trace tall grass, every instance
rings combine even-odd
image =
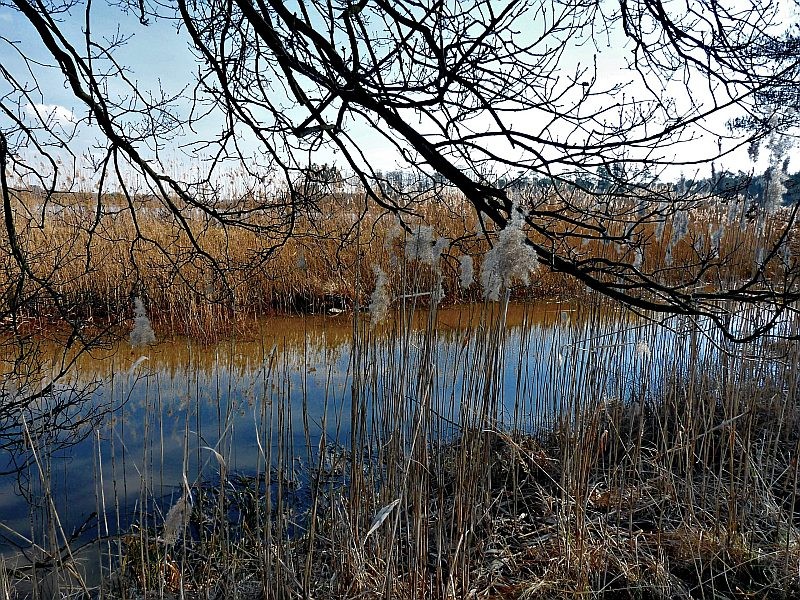
[[[621,314],[598,299],[574,305],[470,305],[456,311],[419,311],[414,295],[398,305],[388,319],[374,327],[367,313],[296,321],[291,333],[260,332],[251,342],[230,340],[217,352],[213,379],[199,371],[149,371],[149,360],[135,366],[142,378],[115,376],[119,407],[108,442],[96,447],[106,480],[97,482],[101,522],[96,541],[106,578],[98,593],[105,597],[442,598],[493,597],[548,598],[790,597],[798,592],[800,555],[797,509],[797,344],[780,340],[730,346],[704,323],[685,318],[660,325]],[[63,535],[51,529],[55,542],[43,550],[47,572],[58,569],[66,593],[75,588],[66,554],[53,563]],[[138,510],[125,534],[125,485],[139,490]],[[137,356],[115,355],[116,372],[125,373]],[[326,335],[297,329],[305,321],[310,326],[328,323]],[[328,345],[324,337],[342,340],[351,329],[352,346]],[[247,454],[234,437],[256,434]],[[12,571],[5,576],[15,586],[31,571]],[[145,441],[132,456],[123,440],[140,438]],[[163,391],[179,385],[181,409]],[[236,387],[246,379],[256,366],[259,382]],[[47,488],[46,468],[33,471]],[[296,339],[281,352],[279,339]],[[156,380],[167,375],[174,382],[165,387]],[[199,350],[187,340],[187,353]]]
[[[589,292],[574,304],[514,304],[508,280],[497,291],[497,302],[474,303],[446,312],[436,303],[440,287],[459,295],[459,256],[482,253],[481,241],[466,239],[437,259],[419,253],[404,234],[385,244],[392,220],[371,213],[350,229],[331,223],[344,237],[302,235],[283,243],[266,271],[250,251],[261,243],[252,232],[208,229],[201,233],[231,283],[223,290],[176,233],[156,220],[139,222],[140,237],[132,240],[104,219],[89,247],[105,258],[89,268],[53,243],[31,229],[28,243],[36,244],[66,292],[96,294],[110,311],[134,293],[148,299],[148,314],[161,316],[157,332],[194,332],[184,342],[188,357],[201,353],[197,332],[225,339],[210,359],[213,369],[155,368],[158,347],[117,348],[110,371],[100,375],[116,409],[97,436],[93,454],[98,520],[90,554],[105,576],[92,592],[107,598],[238,597],[285,598],[698,598],[790,597],[800,592],[800,532],[797,509],[798,449],[798,342],[771,338],[733,346],[705,320],[682,317],[659,322],[629,315]],[[29,476],[45,502],[46,519],[27,536],[40,561],[0,568],[0,589],[41,596],[48,581],[60,596],[90,592],[79,568],[78,538],[64,531],[54,504],[46,440],[28,434]],[[656,230],[640,261],[658,264],[665,278],[680,278],[679,265],[696,260],[698,246],[685,240],[701,226],[696,218]],[[246,319],[276,308],[297,308],[298,296],[322,302],[328,295],[351,305],[346,314],[293,321],[293,329],[275,332],[269,322]],[[731,263],[723,275],[732,281],[751,272],[757,239],[738,226],[719,239],[720,244],[749,248],[749,262]],[[476,224],[437,216],[435,203],[426,217],[440,235],[457,240]],[[541,293],[556,285],[558,275],[536,272],[531,285]],[[797,336],[800,325],[793,314],[780,326],[787,337]],[[596,251],[619,257],[621,250],[598,240]],[[731,321],[758,318],[757,309],[743,308]],[[375,302],[376,279],[391,302]],[[114,275],[113,279],[84,279],[86,273]],[[481,297],[477,283],[465,297]]]
[[[367,208],[351,194],[328,196],[313,206],[287,215],[258,213],[244,227],[222,225],[196,212],[187,211],[184,223],[165,213],[153,199],[105,197],[99,200],[89,194],[57,194],[46,199],[29,191],[16,194],[17,227],[21,244],[33,273],[51,289],[44,294],[35,281],[25,281],[23,312],[44,322],[58,317],[49,298],[57,292],[74,317],[94,324],[132,314],[133,298],[142,297],[153,319],[171,331],[191,332],[211,338],[218,332],[230,332],[239,320],[258,315],[292,312],[322,312],[367,304],[376,276],[373,266],[380,265],[396,295],[412,293],[414,287],[430,291],[437,275],[447,301],[481,298],[479,285],[460,286],[460,259],[470,256],[479,272],[489,247],[468,201],[454,194],[422,195],[403,217],[406,230],[399,229],[394,217],[374,207]],[[689,273],[702,272],[702,278],[691,285],[730,286],[762,270],[766,279],[780,277],[792,264],[793,238],[786,241],[779,257],[765,254],[783,231],[786,216],[780,211],[764,216],[744,200],[723,204],[716,199],[671,199],[641,215],[635,199],[607,201],[607,223],[588,217],[601,198],[575,192],[570,197],[546,191],[531,195],[528,206],[542,226],[555,232],[549,241],[530,231],[532,239],[577,262],[596,257],[600,268],[609,261],[632,265],[663,285],[681,285]],[[411,277],[400,276],[396,259],[414,233],[426,225],[446,241],[439,272],[424,267]],[[515,295],[532,298],[573,297],[584,292],[582,285],[567,275],[543,268],[532,275],[532,286],[515,286]],[[7,304],[17,275],[8,251],[0,275],[8,280]],[[549,214],[587,223],[585,228],[566,225]],[[185,228],[189,228],[198,246],[187,236]],[[601,226],[604,234],[588,229]]]

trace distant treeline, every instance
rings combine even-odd
[[[741,172],[733,173],[729,171],[723,171],[710,178],[694,180],[688,179],[673,184],[673,189],[677,192],[685,191],[699,193],[713,193],[726,199],[744,196],[759,202],[763,200],[770,185],[779,185],[778,178],[773,178],[772,168],[765,173],[758,175]],[[781,180],[785,190],[782,196],[784,206],[800,202],[800,172],[788,175]]]
[[[772,174],[774,167],[761,174],[747,173],[743,171],[734,172],[725,170],[717,172],[710,177],[694,179],[688,178],[668,182],[654,176],[648,180],[647,175],[641,173],[631,176],[622,165],[612,165],[611,168],[599,167],[594,175],[590,173],[571,174],[560,177],[497,176],[487,176],[493,185],[513,191],[560,188],[569,184],[591,193],[635,193],[645,188],[657,188],[661,191],[671,190],[678,194],[714,194],[724,199],[746,197],[759,203],[763,200],[769,186],[777,183]],[[378,178],[382,180],[388,192],[424,192],[449,187],[441,176],[427,176],[421,172],[399,171],[377,172]],[[782,195],[784,205],[800,202],[800,172],[784,176],[782,183],[786,189]],[[334,175],[341,177],[334,168]]]
[[[773,178],[774,166],[761,174],[721,170],[706,178],[683,178],[676,181],[665,181],[659,177],[639,171],[634,173],[628,170],[623,162],[601,167],[594,172],[567,173],[550,177],[537,177],[524,174],[487,175],[482,178],[484,182],[505,190],[522,193],[537,191],[544,193],[572,188],[593,194],[614,194],[640,196],[645,189],[661,193],[671,191],[680,196],[697,195],[716,195],[724,200],[745,197],[757,204],[763,201],[770,185],[776,185],[780,178]],[[334,196],[340,200],[348,197],[361,198],[363,194],[363,181],[351,173],[340,170],[336,165],[315,164],[303,170],[291,183],[294,192],[311,204]],[[453,193],[453,186],[442,175],[408,170],[375,171],[375,177],[383,194],[389,198],[414,202],[428,197],[430,193]],[[233,197],[227,198],[217,189],[209,198],[211,203],[223,204],[228,201],[251,197],[286,193],[286,189],[279,186],[267,190],[255,186],[244,193],[233,193]],[[783,176],[782,204],[787,205],[800,202],[800,172]],[[125,206],[129,203],[123,194],[111,191],[103,191],[103,202]],[[57,196],[96,194],[96,190],[73,189],[54,191]],[[28,192],[51,200],[52,196],[39,186],[22,186]],[[155,196],[137,195],[138,201],[159,200]]]
[[[648,184],[631,185],[624,171],[600,167],[596,176],[582,175],[573,178],[572,183],[584,190],[597,193],[623,192],[649,187],[658,188],[662,191],[670,190],[680,196],[697,194],[718,196],[724,200],[745,197],[759,204],[763,201],[770,186],[782,184],[785,188],[782,197],[782,204],[787,205],[800,202],[800,172],[786,175],[782,178],[773,177],[773,168],[768,169],[765,173],[759,174],[725,171],[716,172],[711,177],[695,179],[685,178],[671,182],[663,182],[655,178]],[[551,181],[539,181],[534,185],[553,185]]]

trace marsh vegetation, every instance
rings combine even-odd
[[[800,593],[798,475],[799,203],[785,202],[797,124],[800,35],[791,3],[780,0],[613,1],[175,0],[0,0],[0,22],[14,24],[0,38],[0,373],[0,557],[0,597],[197,598],[792,598]]]
[[[577,303],[509,303],[507,295],[500,303],[467,304],[448,309],[415,305],[418,295],[396,302],[377,325],[367,312],[251,320],[214,344],[160,330],[158,345],[132,347],[127,339],[77,363],[74,380],[63,382],[63,390],[97,382],[91,401],[108,409],[78,450],[60,451],[44,439],[28,439],[29,460],[19,483],[31,504],[3,523],[6,544],[24,548],[25,560],[6,552],[3,586],[11,596],[86,594],[112,598],[166,597],[607,598],[787,597],[798,591],[797,424],[798,347],[795,342],[780,340],[733,344],[703,320],[681,317],[660,324],[617,310],[590,294]],[[797,321],[785,321],[781,333],[797,333]]]

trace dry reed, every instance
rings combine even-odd
[[[94,294],[110,309],[134,292],[148,298],[150,312],[178,331],[228,331],[232,349],[241,330],[224,329],[224,320],[301,307],[327,309],[327,301],[347,303],[351,343],[339,388],[332,383],[334,356],[322,349],[322,364],[331,369],[319,396],[310,398],[307,334],[293,357],[262,341],[258,357],[260,382],[246,410],[255,433],[255,467],[246,473],[232,473],[234,432],[238,426],[233,378],[202,381],[196,373],[181,380],[190,409],[184,412],[181,460],[173,456],[172,475],[163,473],[164,431],[170,420],[157,387],[143,396],[144,422],[125,425],[130,379],[118,378],[120,426],[141,427],[140,498],[135,524],[122,534],[117,530],[124,507],[105,500],[99,510],[110,523],[98,537],[106,577],[99,593],[108,598],[172,597],[305,598],[782,598],[800,594],[800,523],[797,506],[798,447],[798,344],[793,341],[763,339],[732,347],[706,322],[683,317],[660,324],[619,313],[599,296],[587,294],[580,305],[564,305],[543,320],[527,307],[515,316],[508,288],[498,302],[466,305],[452,324],[431,301],[440,284],[434,263],[401,254],[404,242],[382,243],[394,224],[377,213],[367,213],[356,228],[325,222],[328,232],[317,237],[308,229],[282,244],[266,268],[254,259],[262,242],[250,231],[203,230],[203,243],[224,267],[229,286],[222,290],[178,234],[154,220],[139,222],[141,237],[132,241],[110,221],[97,228],[91,269],[46,241],[87,234],[79,227],[27,239],[55,269],[64,293]],[[694,250],[670,223],[644,249],[642,262],[662,265],[665,278],[680,277],[676,267],[696,258]],[[383,265],[394,302],[385,322],[363,312],[374,286],[373,265]],[[751,257],[715,275],[733,279],[749,274],[756,240],[738,227],[719,239],[723,247],[748,248]],[[483,243],[470,238],[444,256],[445,289],[458,296],[459,255],[482,255]],[[454,220],[433,202],[425,216],[440,235],[456,240],[476,228],[468,219]],[[539,293],[566,289],[557,274],[541,273],[532,285]],[[308,423],[312,402],[323,404],[317,430]],[[124,444],[112,443],[112,461],[126,461]],[[610,244],[593,242],[595,252],[621,253]],[[125,466],[112,465],[113,478],[125,481]],[[203,422],[204,402],[210,405],[216,420]],[[697,233],[698,218],[676,226]],[[800,322],[788,321],[785,332],[796,336]],[[238,373],[231,357],[227,373]]]

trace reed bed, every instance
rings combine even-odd
[[[418,309],[412,299],[375,328],[362,312],[337,322],[337,331],[352,327],[352,345],[342,354],[295,330],[304,341],[289,355],[261,346],[259,384],[239,406],[233,400],[239,367],[232,363],[212,380],[185,379],[187,409],[170,418],[162,392],[141,390],[156,374],[133,380],[120,377],[118,426],[142,430],[132,436],[145,440],[135,476],[142,480],[133,524],[119,532],[113,522],[124,523],[125,502],[97,501],[101,520],[92,556],[103,565],[103,584],[87,591],[106,598],[752,598],[788,598],[800,593],[800,523],[797,506],[798,396],[798,343],[777,340],[730,346],[704,323],[682,318],[661,326],[618,313],[599,301],[540,307],[487,303],[444,314]],[[257,432],[247,472],[234,469],[239,451],[232,439],[248,428]],[[311,365],[345,362],[345,373],[327,375],[315,399],[310,396]],[[62,573],[61,595],[79,593],[63,550],[57,565],[43,541],[41,550]],[[161,463],[168,429],[181,434],[182,455]],[[118,461],[111,476],[122,486],[120,435],[98,458]],[[31,572],[6,570],[6,586],[18,586]],[[63,536],[54,529],[52,544],[61,549]],[[241,353],[231,340],[231,361]]]
[[[481,226],[466,200],[452,193],[421,193],[402,215],[402,228],[393,215],[366,205],[352,193],[331,194],[308,207],[255,213],[244,222],[224,224],[194,209],[185,209],[182,222],[149,197],[122,198],[110,195],[100,198],[87,193],[56,194],[45,198],[27,190],[15,193],[18,238],[37,282],[27,277],[20,296],[24,318],[44,324],[66,317],[97,325],[132,315],[133,298],[143,298],[152,319],[167,330],[214,337],[215,332],[227,333],[240,321],[257,315],[338,311],[366,305],[375,281],[375,265],[394,275],[389,283],[396,296],[431,289],[434,278],[441,277],[440,287],[447,303],[481,299],[479,285],[460,286],[460,258],[471,256],[477,273],[489,248]],[[527,206],[556,237],[546,241],[531,233],[532,239],[578,262],[594,256],[598,261],[633,265],[665,285],[679,285],[687,273],[703,269],[701,284],[716,287],[743,281],[762,268],[766,277],[781,277],[791,266],[795,241],[790,235],[783,244],[784,251],[764,265],[759,263],[785,227],[786,211],[781,209],[766,216],[753,212],[751,202],[729,200],[726,205],[714,198],[669,198],[643,212],[635,197],[606,201],[607,222],[587,217],[603,199],[576,191],[555,193],[547,189],[527,193]],[[432,228],[434,239],[445,240],[439,274],[423,267],[412,277],[403,277],[397,258],[408,241],[426,227]],[[586,292],[581,284],[564,274],[541,268],[530,276],[532,285],[514,287],[515,298],[573,298]],[[0,308],[5,313],[19,277],[10,252],[6,251],[0,269],[7,293]],[[561,216],[601,228],[604,233],[578,227],[565,228]],[[53,306],[57,296],[62,314]]]
[[[800,520],[798,514],[798,342],[785,339],[800,334],[794,315],[778,327],[783,336],[733,346],[706,321],[684,317],[657,321],[625,313],[593,293],[566,287],[559,275],[535,269],[513,236],[495,232],[496,244],[527,265],[497,286],[497,300],[466,304],[457,312],[443,312],[442,299],[476,299],[487,286],[464,281],[462,255],[490,261],[490,250],[474,236],[475,224],[447,204],[432,203],[402,232],[388,216],[368,211],[354,220],[337,208],[274,247],[266,263],[258,257],[271,246],[252,231],[203,227],[197,232],[227,280],[221,283],[170,225],[143,217],[132,239],[124,211],[90,231],[65,217],[58,230],[27,230],[25,243],[39,249],[37,266],[64,294],[97,298],[97,317],[128,309],[135,295],[136,344],[107,349],[114,367],[99,376],[110,396],[107,423],[92,430],[97,516],[90,541],[64,528],[53,495],[52,441],[28,432],[26,472],[40,504],[31,514],[45,514],[27,536],[37,560],[0,566],[0,587],[8,597],[199,598],[789,598],[800,593]],[[699,234],[708,226],[695,215],[681,238],[672,234],[675,222],[650,233],[640,261],[676,278],[681,264],[697,260]],[[222,338],[229,352],[215,350],[213,370],[150,369],[156,350],[147,342],[186,331],[186,354],[199,353],[199,342]],[[254,315],[299,309],[343,313],[319,318],[325,334],[312,333],[309,316],[291,333],[254,328]],[[735,279],[751,273],[760,239],[737,226],[718,239],[745,258],[710,277]],[[626,257],[613,242],[575,240],[573,251]],[[580,303],[516,304],[513,299],[579,292]],[[757,309],[741,307],[730,319],[758,319]],[[103,577],[92,583],[84,572],[87,560]],[[83,257],[58,248],[92,248]],[[713,210],[703,218],[728,219]],[[96,304],[75,302],[76,312]],[[251,435],[245,448],[234,440]]]

